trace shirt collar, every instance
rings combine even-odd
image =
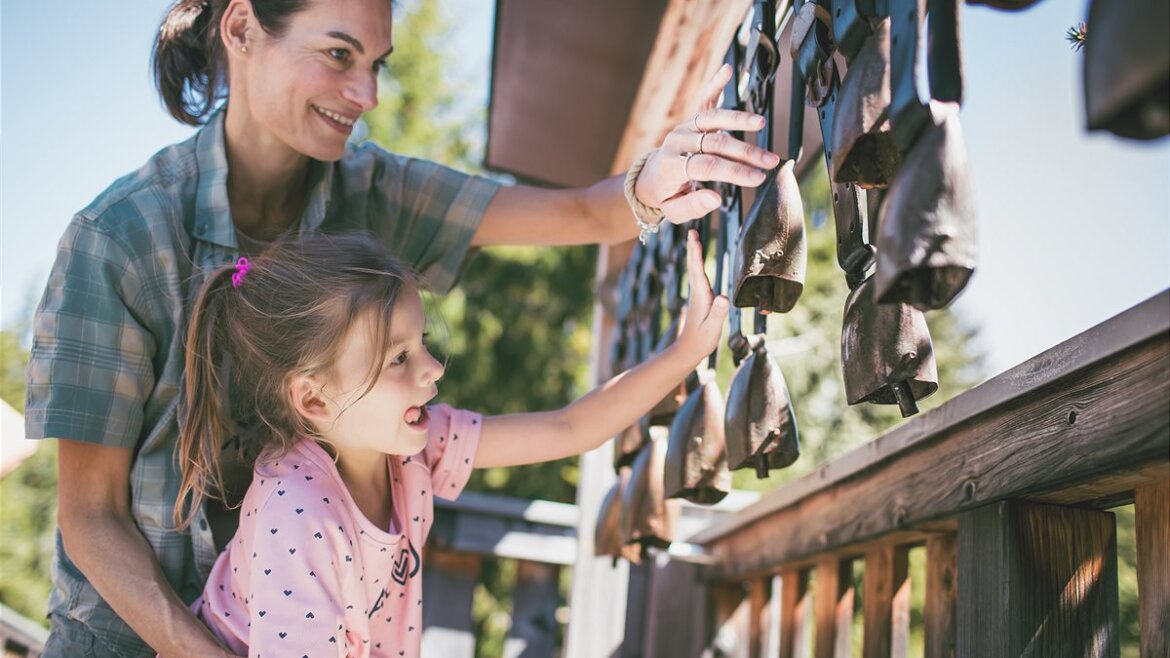
[[[224,124],[227,110],[220,107],[196,136],[196,158],[198,169],[195,222],[193,233],[196,238],[232,249],[238,248],[227,190],[228,163],[226,157],[225,134]],[[318,228],[324,220],[328,209],[334,164],[317,161],[312,161],[308,184],[310,189],[309,198],[300,220],[300,230],[313,230]]]

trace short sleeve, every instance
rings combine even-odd
[[[253,597],[248,603],[249,619],[248,645],[250,658],[286,656],[334,656],[344,658],[352,651],[355,635],[369,637],[369,628],[353,629],[349,622],[358,615],[349,613],[355,604],[355,588],[346,586],[347,575],[353,573],[354,547],[323,502],[291,487],[286,490],[270,480],[274,488],[260,511],[254,529],[248,589]]]
[[[392,252],[412,264],[430,290],[444,294],[453,287],[471,255],[470,245],[488,206],[500,187],[499,183],[482,177],[469,175],[430,161],[391,154],[369,144],[354,161],[353,166],[370,166],[369,229],[379,236]]]
[[[462,491],[471,475],[482,424],[482,415],[470,411],[452,408],[448,405],[433,405],[429,410],[431,421],[427,445],[423,453],[431,470],[432,488],[436,496],[453,501]]]
[[[65,438],[118,447],[135,447],[142,428],[145,402],[154,388],[155,376],[152,364],[156,349],[155,337],[139,321],[150,314],[140,305],[146,304],[140,272],[128,252],[102,229],[95,221],[75,216],[59,243],[56,260],[34,319],[34,336],[27,374],[26,433],[29,438]]]

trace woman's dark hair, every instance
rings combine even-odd
[[[228,438],[239,439],[238,451],[243,458],[253,458],[262,450],[286,451],[302,437],[316,435],[314,428],[293,407],[290,388],[293,376],[316,373],[330,377],[345,336],[358,322],[370,322],[376,355],[388,350],[391,313],[403,286],[417,281],[408,268],[387,253],[371,235],[356,233],[332,235],[310,233],[277,242],[249,263],[243,275],[238,264],[226,266],[210,275],[195,301],[187,334],[184,407],[182,411],[177,456],[182,475],[174,519],[180,529],[187,527],[206,498],[223,498],[221,456]],[[244,416],[254,417],[260,431],[238,432],[235,420]],[[366,375],[368,393],[384,364],[374,361]]]
[[[189,125],[201,125],[227,92],[227,63],[218,27],[230,0],[176,0],[164,17],[155,42],[152,59],[152,70],[158,92],[169,114],[179,121]],[[278,38],[283,35],[290,17],[305,8],[309,0],[251,0],[252,12],[261,27],[267,34]]]

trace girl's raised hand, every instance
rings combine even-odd
[[[723,295],[715,295],[704,268],[702,251],[697,232],[692,229],[687,234],[687,272],[690,294],[683,322],[682,330],[676,344],[688,354],[701,358],[713,351],[718,343],[730,306],[728,298]]]

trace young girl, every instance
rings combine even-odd
[[[691,296],[682,334],[669,349],[557,411],[486,417],[432,403],[444,368],[425,347],[425,318],[414,278],[368,237],[310,234],[272,247],[252,261],[244,259],[211,275],[196,302],[188,338],[185,419],[179,449],[183,477],[180,499],[193,511],[208,497],[221,496],[221,455],[228,437],[237,437],[242,454],[255,458],[254,478],[243,500],[239,530],[216,562],[195,611],[230,650],[252,656],[417,656],[420,647],[422,619],[421,550],[432,523],[433,497],[456,498],[474,467],[509,466],[552,460],[591,450],[642,416],[715,348],[728,307],[727,298],[715,296],[703,270],[697,236],[692,230],[688,242],[688,272]],[[251,428],[236,427],[230,419],[252,414]],[[190,524],[190,510],[179,522]]]

